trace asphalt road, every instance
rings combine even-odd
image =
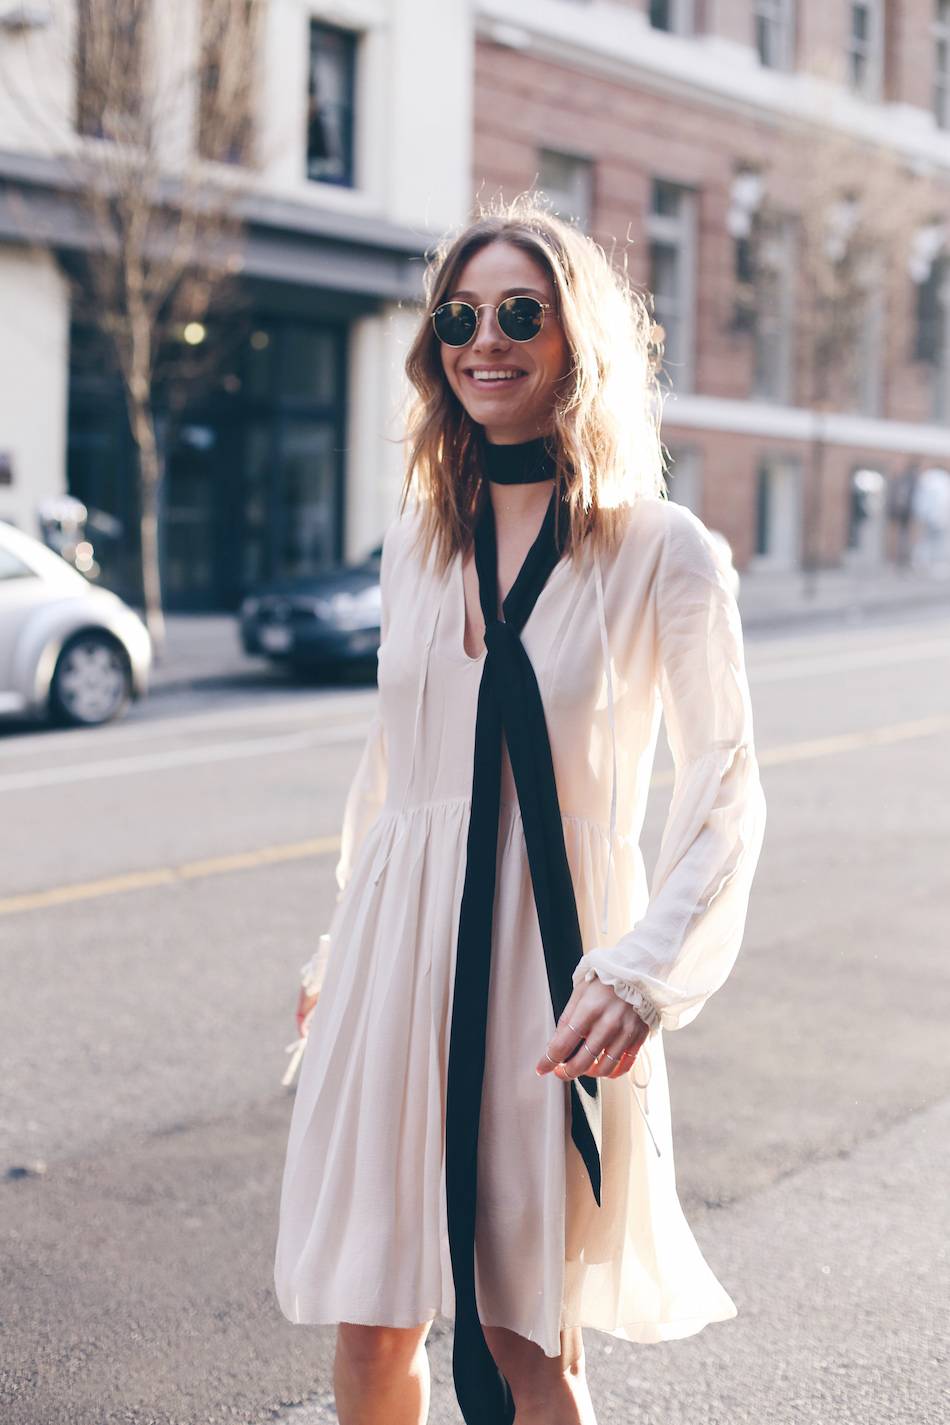
[[[269,687],[257,693],[163,694],[115,728],[72,733],[6,731],[0,741],[0,1405],[9,1425],[196,1425],[201,1422],[329,1421],[333,1329],[293,1327],[278,1314],[270,1276],[289,1094],[281,1086],[298,970],[330,916],[339,815],[375,693]],[[946,953],[950,824],[950,619],[919,613],[901,620],[750,639],[747,652],[770,821],[740,959],[730,980],[686,1033],[667,1037],[681,1202],[712,1266],[738,1304],[740,1317],[670,1345],[638,1347],[585,1333],[599,1424],[696,1425],[946,1421],[950,1132],[950,965]],[[439,1319],[430,1335],[434,1425],[458,1421],[450,1385],[451,1325]],[[661,748],[643,849],[652,865],[669,795],[669,755]]]

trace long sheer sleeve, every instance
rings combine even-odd
[[[764,838],[766,805],[753,743],[753,719],[745,666],[739,610],[707,528],[683,506],[669,508],[669,522],[658,564],[655,592],[658,679],[667,736],[675,767],[674,786],[646,911],[640,921],[611,947],[595,947],[578,963],[573,983],[596,975],[634,1006],[654,1034],[687,1026],[729,975],[741,946],[751,885]]]

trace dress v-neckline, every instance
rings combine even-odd
[[[456,553],[454,562],[456,566],[457,576],[458,601],[461,609],[460,630],[459,640],[462,659],[466,664],[473,665],[482,663],[487,655],[487,648],[484,643],[481,649],[477,655],[470,655],[465,646],[465,639],[467,624],[467,606],[465,590],[464,551],[460,549]]]
[[[505,605],[517,597],[522,585],[530,576],[529,570],[538,548],[543,540],[550,538],[553,532],[553,519],[552,510],[556,499],[553,491],[537,532],[524,557],[516,575],[501,604],[499,618],[504,622]],[[483,641],[483,646],[477,655],[470,655],[465,646],[465,636],[467,625],[467,606],[465,594],[464,563],[465,551],[460,549],[455,556],[458,577],[459,601],[461,608],[460,648],[464,662],[473,666],[481,664],[487,656],[487,648]],[[543,596],[550,581],[557,573],[564,561],[563,556],[538,595],[539,599]]]

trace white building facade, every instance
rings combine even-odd
[[[261,578],[304,575],[372,548],[393,511],[405,459],[399,440],[405,392],[402,361],[417,315],[424,252],[435,236],[461,221],[470,206],[472,33],[469,7],[435,0],[266,0],[254,132],[256,160],[247,197],[243,281],[253,312],[248,338],[217,390],[176,425],[175,445],[167,449],[163,512],[163,579],[169,608],[227,608]],[[69,190],[67,155],[78,145],[105,141],[77,134],[77,54],[85,0],[53,0],[27,5],[0,0],[0,517],[36,534],[38,502],[66,491],[119,518],[134,534],[134,454],[116,381],[104,379],[90,333],[76,328],[66,270],[85,236]],[[169,0],[151,13],[153,64],[192,71],[197,0]],[[195,141],[198,96],[176,107],[160,137],[170,170]],[[134,598],[132,562],[110,582]]]

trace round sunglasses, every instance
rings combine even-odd
[[[527,294],[508,297],[495,306],[487,302],[477,307],[463,301],[452,301],[441,304],[432,314],[431,319],[436,336],[443,344],[453,347],[464,347],[473,339],[477,331],[480,310],[486,305],[495,311],[499,329],[512,341],[523,343],[533,340],[542,331],[546,312],[555,310],[553,306]]]

